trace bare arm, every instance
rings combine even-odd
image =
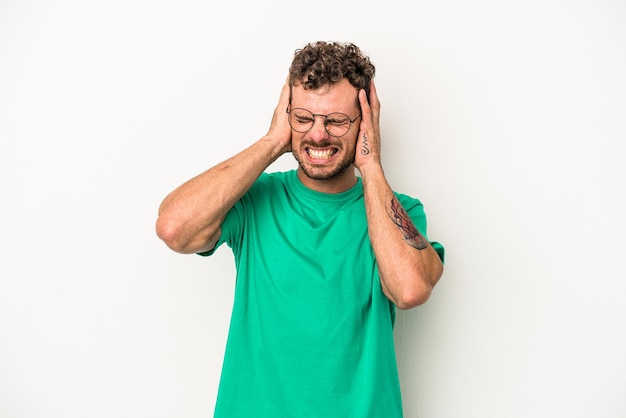
[[[363,114],[356,151],[355,166],[359,169],[362,179],[370,239],[375,253],[380,272],[382,289],[386,296],[400,309],[408,309],[424,303],[429,297],[433,288],[443,273],[443,265],[436,251],[416,228],[403,207],[393,193],[385,177],[380,159],[380,139],[379,126],[380,104],[372,81],[369,104],[362,90],[359,97]]]
[[[241,196],[246,192],[265,169],[281,155],[291,150],[291,132],[285,111],[289,98],[289,86],[285,84],[281,92],[279,103],[276,107],[270,128],[266,135],[244,150],[184,183],[169,194],[160,205],[156,225],[156,233],[172,250],[182,253],[193,253],[211,250],[215,245],[221,233],[220,227],[227,213]]]

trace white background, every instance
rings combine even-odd
[[[115,0],[105,2],[0,0],[0,418],[212,417],[232,299],[234,266],[227,246],[210,259],[175,254],[156,238],[153,226],[161,199],[179,184],[255,141],[266,131],[294,50],[313,40],[353,41],[371,56],[378,69],[376,80],[382,106],[384,166],[392,187],[422,199],[429,217],[429,236],[447,246],[446,272],[428,303],[398,316],[396,337],[406,416],[425,418],[483,418],[626,417],[626,224],[624,220],[626,113],[626,3],[616,0],[587,0],[360,2],[239,2]],[[278,160],[275,169],[296,167],[290,155]]]

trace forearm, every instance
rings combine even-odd
[[[172,249],[181,253],[190,253],[207,251],[213,248],[219,236],[221,223],[229,210],[235,203],[251,186],[264,170],[284,152],[284,147],[267,135],[239,153],[186,182],[169,194],[160,205],[157,223],[157,235]]]
[[[441,276],[443,270],[443,266],[437,253],[414,225],[407,213],[393,193],[379,164],[361,171],[370,239],[375,253],[380,275],[382,289],[388,298],[401,309],[408,309],[423,303],[428,299],[433,288]]]

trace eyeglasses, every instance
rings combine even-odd
[[[286,112],[289,116],[288,118],[291,128],[295,131],[301,133],[306,133],[314,126],[315,117],[319,116],[324,118],[324,128],[329,135],[336,137],[340,137],[345,135],[350,130],[351,126],[361,115],[360,113],[353,119],[342,113],[334,112],[327,115],[319,114],[314,114],[306,109],[296,108],[290,110],[288,105]]]

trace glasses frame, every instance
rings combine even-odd
[[[350,130],[353,124],[356,120],[362,116],[361,111],[355,118],[350,118],[350,116],[341,112],[333,112],[327,115],[321,114],[316,114],[306,109],[302,108],[296,108],[290,109],[292,104],[289,104],[286,109],[286,112],[289,116],[293,110],[301,110],[305,111],[309,113],[313,116],[313,120],[310,128],[305,131],[299,131],[293,127],[291,121],[291,117],[288,117],[288,121],[290,126],[293,131],[300,133],[307,133],[312,129],[315,124],[315,117],[323,117],[323,125],[326,132],[329,135],[337,138],[345,136]],[[345,133],[341,135],[337,135],[331,134],[328,130],[326,121],[328,116],[333,114],[337,114],[342,115],[346,117],[350,123],[348,128]]]

